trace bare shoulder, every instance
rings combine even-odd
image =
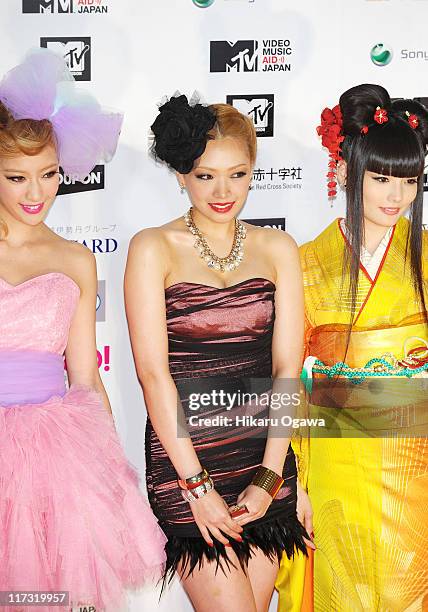
[[[96,281],[96,262],[94,254],[84,245],[58,237],[54,245],[54,255],[57,262],[61,262],[61,265],[65,273],[72,278],[82,289],[89,284],[92,286]]]
[[[75,281],[79,286],[82,292],[86,287],[92,291],[96,285],[97,275],[97,271],[95,257],[92,252],[85,246],[71,240],[67,240],[52,232],[46,244],[48,248],[46,252],[47,257],[55,263],[55,267]]]
[[[257,228],[249,234],[253,237],[253,244],[255,249],[264,255],[269,260],[275,271],[277,282],[281,278],[285,277],[298,276],[300,272],[299,254],[297,245],[294,239],[289,234],[284,231],[272,228]]]
[[[129,251],[130,256],[138,255],[139,257],[150,258],[156,258],[160,260],[159,263],[163,263],[168,266],[173,258],[174,249],[177,244],[181,244],[187,233],[183,228],[183,224],[181,219],[177,219],[158,227],[145,228],[134,235],[130,242]]]
[[[144,278],[154,284],[159,278],[163,282],[169,272],[173,258],[172,254],[171,241],[168,235],[171,231],[168,223],[166,226],[147,228],[140,231],[131,239],[128,252],[128,257],[126,271],[126,278]]]
[[[296,252],[298,247],[291,235],[284,231],[275,228],[250,226],[249,224],[245,224],[249,235],[254,241],[266,251],[273,253],[278,250],[284,255],[287,251],[291,254]]]
[[[93,260],[95,260],[95,258],[91,251],[85,246],[75,241],[66,239],[52,232],[49,234],[49,240],[45,242],[56,254],[60,259],[69,260],[73,260],[77,259],[79,264],[85,261],[88,263]]]
[[[129,247],[129,254],[131,255],[148,256],[153,255],[165,257],[168,251],[168,246],[167,233],[164,228],[164,226],[160,227],[155,227],[142,229],[132,237]]]
[[[66,247],[64,247],[67,252],[67,258],[73,263],[73,267],[78,268],[80,267],[94,269],[96,266],[95,257],[91,250],[87,247],[79,243],[70,241],[65,241],[68,243]]]

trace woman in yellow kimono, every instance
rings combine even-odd
[[[339,106],[324,111],[318,132],[330,153],[328,181],[329,196],[334,198],[336,177],[346,189],[346,219],[336,220],[314,240],[301,247],[306,303],[306,357],[304,372],[310,392],[310,416],[325,417],[326,428],[310,431],[309,450],[300,460],[314,512],[315,552],[307,569],[303,603],[301,593],[303,573],[283,562],[278,579],[281,612],[303,610],[322,612],[389,611],[428,611],[428,464],[427,419],[428,334],[426,306],[428,239],[422,225],[424,159],[426,154],[428,111],[414,100],[391,101],[384,87],[362,84],[342,94]]]

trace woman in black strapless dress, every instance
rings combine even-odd
[[[311,545],[304,528],[311,532],[310,503],[297,481],[295,458],[287,436],[267,436],[268,404],[237,400],[231,409],[230,399],[244,393],[257,393],[258,398],[272,390],[272,379],[297,379],[301,362],[303,338],[303,300],[297,246],[285,232],[254,227],[235,220],[247,197],[255,159],[256,139],[252,122],[229,105],[190,106],[183,95],[163,105],[153,126],[155,155],[176,170],[180,186],[186,189],[193,206],[186,215],[159,228],[145,229],[133,238],[129,252],[125,282],[126,307],[137,370],[142,383],[148,412],[146,435],[146,477],[150,504],[168,538],[166,578],[177,570],[196,610],[267,610],[281,556],[285,552],[289,557]],[[299,498],[299,522],[295,507]]]

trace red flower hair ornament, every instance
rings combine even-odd
[[[406,114],[409,125],[414,129],[416,129],[419,125],[419,121],[418,117],[414,114],[410,114],[407,110],[405,114]]]
[[[374,116],[374,121],[380,125],[384,124],[388,122],[388,112],[384,109],[383,109],[378,106],[375,111]],[[409,113],[409,111],[405,111],[409,125],[415,130],[419,125],[419,118],[414,114]],[[364,125],[361,129],[361,134],[363,135],[367,134],[370,126]]]
[[[328,149],[329,153],[329,171],[327,174],[328,183],[327,184],[329,198],[334,198],[337,193],[337,184],[336,175],[337,163],[342,159],[340,146],[345,137],[342,132],[343,122],[340,106],[337,105],[331,109],[326,107],[321,114],[321,124],[317,128],[317,132],[321,139],[322,145]]]
[[[383,124],[387,122],[388,122],[388,112],[384,109],[379,106],[377,106],[374,115],[374,121],[379,124]]]

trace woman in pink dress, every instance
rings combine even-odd
[[[137,475],[127,461],[116,435],[108,400],[97,369],[95,331],[96,271],[94,256],[85,247],[58,237],[43,223],[59,187],[59,165],[68,174],[83,178],[99,160],[108,161],[114,153],[123,117],[103,112],[94,99],[77,91],[62,58],[46,50],[30,53],[21,64],[8,73],[0,84],[0,517],[0,591],[13,591],[0,602],[4,611],[35,609],[24,604],[45,603],[37,610],[58,610],[58,597],[52,591],[69,592],[69,605],[85,604],[113,612],[123,609],[125,589],[139,586],[162,573],[165,538],[138,487]],[[64,381],[64,353],[67,361],[68,390]],[[29,598],[27,592],[39,592]]]

